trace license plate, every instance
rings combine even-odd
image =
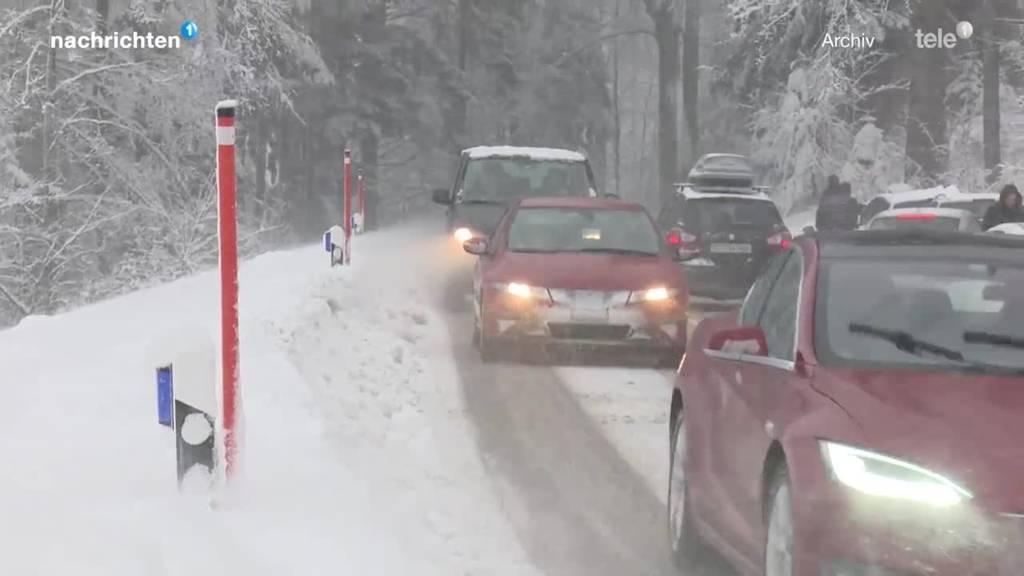
[[[577,291],[572,298],[572,308],[586,310],[600,310],[604,311],[607,307],[607,297],[605,293],[601,292],[597,292]]]
[[[710,247],[710,252],[715,253],[740,254],[750,254],[752,251],[752,246],[749,244],[714,243],[713,243]]]
[[[570,311],[570,319],[577,322],[598,323],[607,322],[609,317],[607,309],[581,309],[575,308]]]
[[[606,321],[608,317],[607,300],[607,296],[604,292],[578,291],[573,295],[570,313],[571,319],[576,321],[595,322]]]

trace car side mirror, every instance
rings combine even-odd
[[[465,252],[478,256],[483,256],[488,254],[488,241],[484,238],[473,238],[462,243]]]
[[[744,326],[720,330],[712,334],[709,340],[708,348],[715,351],[744,354],[758,356],[767,356],[768,353],[765,334],[759,326]]]
[[[448,205],[452,204],[450,192],[448,189],[441,188],[433,190],[432,195],[433,202],[439,204]]]

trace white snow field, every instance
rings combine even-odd
[[[172,431],[157,424],[154,369],[180,346],[197,346],[216,334],[218,289],[215,271],[51,317],[31,317],[0,335],[0,548],[4,574],[101,576],[176,575],[314,575],[327,574],[530,575],[534,572],[489,488],[466,421],[445,327],[428,302],[420,263],[407,257],[409,245],[426,236],[414,229],[367,234],[354,240],[352,268],[331,268],[320,246],[267,254],[244,263],[241,274],[241,377],[245,411],[244,468],[236,489],[217,497],[179,493],[176,482]]]

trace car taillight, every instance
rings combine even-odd
[[[933,220],[937,218],[937,215],[933,213],[906,213],[902,214],[898,214],[896,217],[897,220]]]
[[[791,246],[792,236],[788,231],[782,231],[771,236],[766,239],[766,243],[770,246],[782,249],[787,249]]]
[[[666,243],[671,247],[681,247],[687,244],[692,244],[698,241],[698,237],[680,228],[676,228],[669,231],[666,235]]]

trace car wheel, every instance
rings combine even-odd
[[[692,525],[686,469],[687,453],[686,430],[683,413],[681,408],[672,434],[668,502],[668,530],[673,560],[680,568],[699,559],[703,547]]]
[[[794,529],[791,500],[791,491],[788,472],[786,468],[782,465],[774,475],[770,492],[770,507],[767,514],[768,522],[765,550],[765,576],[791,576],[793,572]]]

